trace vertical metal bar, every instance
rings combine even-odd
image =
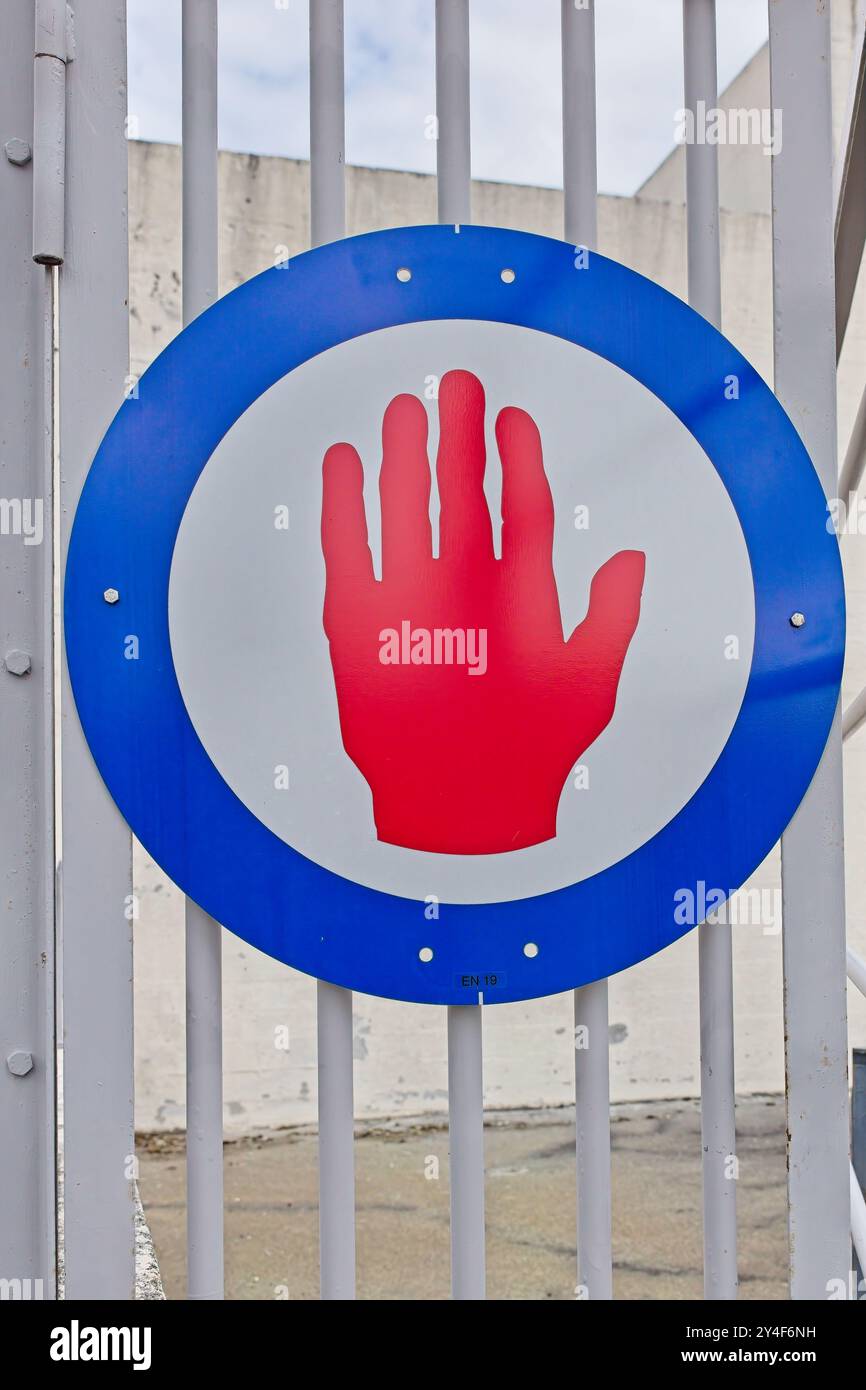
[[[222,986],[221,927],[190,899],[186,899],[186,1137],[187,1211],[187,1297],[192,1300],[221,1300],[224,1296],[223,1097],[222,1062]]]
[[[729,922],[703,923],[699,929],[699,974],[701,1058],[704,1292],[707,1300],[735,1300],[737,1290],[734,1042],[732,932]],[[688,277],[689,304],[719,329],[721,325],[721,281],[717,145],[694,141],[686,145]],[[712,111],[717,104],[716,0],[683,0],[685,108],[697,114],[699,108]]]
[[[737,1269],[736,1155],[732,945],[732,934],[729,922],[703,923],[699,929],[699,965],[703,1203],[704,1297],[709,1300],[734,1300],[737,1295],[738,1278]]]
[[[852,1164],[850,1170],[850,1210],[851,1237],[856,1261],[854,1273],[857,1283],[855,1289],[849,1293],[849,1297],[858,1297],[860,1290],[859,1277],[866,1259],[866,1201]]]
[[[483,1300],[486,1292],[486,1254],[485,1250],[482,1007],[478,1005],[449,1006],[447,1013],[448,1042],[451,1263],[452,1297],[457,1300]],[[439,222],[458,226],[471,218],[471,173],[469,78],[469,21],[468,0],[436,0],[435,17],[437,140],[437,192]]]
[[[608,982],[604,978],[574,991],[575,1091],[577,1214],[577,1274],[580,1291],[590,1300],[612,1299],[612,1276]],[[561,0],[564,224],[564,236],[575,244],[593,249],[597,242],[597,152],[594,0],[585,7],[576,7],[572,0]]]
[[[66,0],[36,0],[36,18],[34,72],[33,161],[33,259],[39,264],[60,265],[64,258],[65,210],[64,206],[66,117],[67,11]]]
[[[319,1184],[320,1287],[323,1300],[349,1300],[355,1298],[355,1229],[352,992],[319,980],[317,988]]]
[[[317,989],[320,1281],[321,1297],[326,1300],[347,1300],[355,1298],[354,1102],[353,1097],[353,1004],[351,991],[318,980]],[[343,0],[310,0],[311,237],[314,246],[345,236],[345,129]]]
[[[788,1182],[791,1296],[796,1299],[826,1299],[830,1280],[846,1279],[850,1255],[846,995],[841,719],[838,709],[824,754],[809,789],[782,840],[783,950],[788,1132]],[[801,434],[828,496],[836,492],[835,323],[829,5],[803,5],[800,0],[774,0],[769,4],[771,96],[781,148],[772,160],[775,390]]]
[[[311,238],[314,246],[345,237],[345,128],[343,0],[310,0],[310,133],[311,155]]]
[[[861,1189],[866,1191],[866,1048],[853,1048],[852,1053],[851,1137],[851,1158],[853,1171]],[[857,1276],[858,1282],[863,1279],[866,1272],[858,1260]]]
[[[583,247],[595,248],[597,240],[597,150],[594,0],[584,8],[575,7],[572,0],[561,0],[564,224],[564,235]]]
[[[77,719],[66,669],[62,689],[62,1005],[64,1048],[64,1238],[67,1299],[130,1299],[134,1290],[133,992],[131,836],[98,774]],[[67,71],[66,244],[64,264],[59,276],[61,546],[65,557],[73,515],[89,465],[103,433],[122,400],[128,368],[128,296],[125,0],[104,0],[100,5],[75,7],[75,56]]]
[[[456,1300],[483,1300],[486,1291],[485,1230],[485,1196],[483,1103],[482,1005],[448,1006],[449,1149],[452,1297]]]
[[[0,150],[0,198],[4,211],[4,248],[0,263],[0,302],[3,306],[3,331],[0,337],[0,624],[0,900],[3,906],[0,940],[0,1168],[3,1174],[3,1199],[0,1203],[0,1279],[19,1282],[20,1297],[55,1297],[55,1104],[52,564],[52,273],[32,264],[33,7],[29,0],[14,0],[4,13],[3,45],[0,54],[0,125],[6,150]]]
[[[469,78],[469,23],[468,0],[436,0],[435,17],[437,142],[437,193],[439,222],[459,225],[471,219],[471,168]]]
[[[188,898],[186,905],[186,1100],[187,1234],[188,1299],[221,1300],[224,1296],[224,1229],[221,926]],[[208,308],[218,298],[218,197],[217,82],[218,26],[217,0],[183,0],[182,13],[182,284],[184,325]]]
[[[866,387],[864,387],[839,477],[838,495],[848,507],[850,500],[849,494],[858,490],[866,467]]]
[[[688,284],[689,304],[718,328],[721,324],[721,289],[718,166],[718,145],[694,140],[686,145]],[[716,11],[715,0],[683,0],[684,80],[685,107],[697,115],[699,102],[709,111],[717,104]]]
[[[835,251],[835,284],[837,339],[837,361],[842,350],[866,243],[866,106],[866,11],[858,0],[851,45],[852,63],[847,107],[834,167]]]
[[[217,0],[182,0],[182,186],[183,248],[182,278],[183,316],[186,325],[218,298],[218,95],[217,91],[218,35]]]
[[[581,1295],[591,1300],[609,1300],[613,1298],[612,1271],[610,1137],[609,1039],[608,982],[603,979],[574,991],[577,1220],[577,1278]]]

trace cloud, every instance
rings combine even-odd
[[[470,0],[473,174],[479,178],[554,186],[561,183],[560,0]],[[346,0],[347,159],[352,163],[433,172],[436,146],[427,136],[427,117],[435,111],[433,0]],[[605,0],[596,7],[599,181],[602,190],[629,195],[648,176],[673,145],[674,112],[682,103],[681,1]],[[309,151],[308,0],[220,0],[220,145],[238,151],[306,157]],[[129,101],[139,138],[177,142],[181,128],[180,0],[129,0]],[[751,0],[719,0],[719,84],[728,83],[766,38],[766,6]]]

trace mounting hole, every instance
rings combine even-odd
[[[412,278],[412,270],[404,266],[397,269],[396,274],[396,278],[402,283],[408,283]]]
[[[500,273],[500,277],[503,282],[507,284],[513,284],[516,278],[516,273],[513,268],[503,268]]]
[[[538,956],[539,948],[537,944],[533,942],[529,942],[524,945],[523,950],[524,955],[529,958],[534,958]]]
[[[424,947],[419,950],[419,958],[422,962],[427,963],[433,959],[434,953],[431,947]]]

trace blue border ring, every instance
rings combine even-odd
[[[572,245],[524,233],[466,226],[411,228],[375,233],[322,247],[260,275],[222,299],[178,336],[141,379],[137,399],[124,402],[99,448],[81,497],[70,542],[65,589],[65,631],[76,705],[92,752],[115,802],[148,852],[190,897],[249,943],[302,971],[363,992],[429,1003],[506,1002],[558,992],[615,972],[667,946],[690,928],[674,919],[674,894],[700,881],[732,891],[745,881],[777,841],[813,777],[836,709],[844,652],[844,597],[839,552],[820,482],[792,423],[759,375],[726,339],[676,297],[625,267],[594,253],[578,274]],[[423,904],[361,886],[319,866],[283,842],[249,811],[220,777],[190,721],[175,675],[169,636],[168,589],[174,543],[192,489],[218,443],[245,410],[287,372],[343,341],[390,326],[436,319],[479,319],[526,326],[573,342],[613,362],[645,385],[684,423],[713,463],[739,516],[753,571],[757,627],[750,675],[739,717],[717,762],[685,807],[657,835],[620,862],[582,882],[529,899],[486,905],[440,905],[433,960],[418,959],[432,937]],[[128,631],[140,637],[139,661],[117,659]],[[722,383],[738,378],[739,400],[726,402]],[[105,589],[117,588],[120,602],[104,603]],[[799,609],[808,617],[796,630],[789,619]],[[527,941],[539,945],[536,957],[523,954]],[[412,268],[410,281],[396,279],[402,266]],[[503,267],[516,271],[513,283],[500,278]]]

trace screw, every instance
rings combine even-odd
[[[12,650],[6,654],[5,663],[6,669],[12,674],[16,676],[23,676],[29,673],[31,669],[31,658],[28,653],[18,650]]]
[[[7,1057],[7,1067],[12,1075],[22,1077],[28,1074],[33,1069],[34,1061],[31,1053],[19,1050],[12,1053]]]
[[[4,147],[7,159],[10,163],[20,166],[25,165],[30,161],[32,154],[31,147],[27,141],[19,138],[12,138],[6,142]]]
[[[103,596],[105,602],[111,605],[118,603],[120,597],[119,592],[116,588],[107,588],[104,592]]]
[[[796,628],[800,628],[804,626],[806,622],[805,615],[801,612],[797,611],[792,614],[789,621],[792,627]]]

